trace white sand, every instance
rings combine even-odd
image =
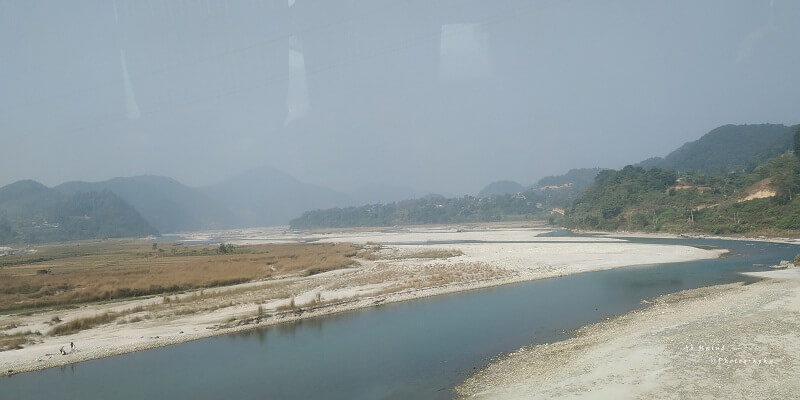
[[[649,307],[581,329],[575,337],[562,342],[526,348],[497,360],[459,386],[458,391],[465,398],[488,399],[549,399],[553,398],[620,399],[638,398],[655,399],[685,398],[690,399],[755,398],[800,399],[800,268],[752,274],[772,278],[749,285],[736,284],[697,289],[660,297]]]
[[[349,231],[301,235],[274,230],[237,231],[232,234],[221,232],[198,234],[196,238],[225,237],[239,243],[288,242],[302,240],[366,243],[414,243],[407,245],[383,245],[382,259],[376,261],[362,260],[359,267],[305,277],[288,277],[284,279],[297,304],[305,309],[279,312],[275,308],[289,304],[289,298],[259,301],[257,296],[269,291],[242,292],[236,290],[244,286],[257,287],[259,282],[206,291],[231,291],[231,295],[214,301],[226,303],[213,311],[184,315],[165,314],[152,319],[122,324],[112,323],[67,336],[42,336],[40,342],[18,350],[0,352],[1,374],[22,372],[161,346],[314,316],[335,313],[379,304],[478,288],[624,266],[685,261],[718,257],[724,251],[700,249],[686,246],[635,244],[612,238],[536,238],[544,230],[532,228],[463,229],[447,227],[427,228],[367,232]],[[129,310],[136,306],[162,303],[160,297],[103,304],[85,305],[73,310],[46,311],[30,315],[0,315],[0,327],[14,323],[18,327],[2,333],[27,330],[45,332],[50,329],[49,320],[55,315],[65,321],[112,311]],[[433,248],[460,250],[464,255],[443,259],[407,258],[420,251]],[[479,240],[491,242],[444,245],[430,245],[430,241],[460,241]],[[69,350],[69,342],[74,342],[78,350],[65,356],[58,354],[61,346]],[[333,303],[317,307],[308,306],[313,299]],[[256,319],[259,304],[267,314]],[[533,240],[545,243],[514,243]]]

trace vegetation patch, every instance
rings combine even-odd
[[[427,249],[419,251],[403,254],[394,259],[444,259],[453,257],[457,257],[463,255],[463,251],[456,249]]]
[[[373,204],[360,207],[335,208],[323,210],[308,211],[290,222],[292,229],[336,228],[355,227],[487,222],[533,220],[548,220],[552,215],[552,208],[565,208],[589,185],[600,169],[574,169],[564,175],[546,177],[540,180],[537,185],[519,192],[481,196],[467,196],[451,198],[435,195],[385,204]]]
[[[18,333],[10,334],[0,334],[0,351],[4,351],[22,349],[25,345],[34,341],[35,340],[31,337],[40,335],[40,332],[33,332],[29,330],[27,331]]]
[[[560,221],[565,226],[582,229],[689,232],[704,232],[723,235],[734,234],[767,234],[800,232],[800,160],[794,155],[788,153],[772,159],[750,171],[729,172],[711,175],[698,172],[677,172],[665,169],[628,166],[619,171],[603,171],[597,177],[595,183],[582,193]]]
[[[0,269],[0,311],[26,310],[83,303],[176,293],[189,290],[225,286],[285,276],[304,276],[351,266],[359,248],[351,244],[277,244],[230,247],[226,246],[226,253],[218,253],[219,246],[177,246],[183,254],[155,250],[148,240],[90,243],[43,246],[37,254],[4,256],[4,267]],[[51,270],[48,274],[36,273],[42,269]]]
[[[109,323],[115,320],[118,317],[116,313],[108,312],[91,317],[80,318],[59,324],[53,327],[48,334],[51,336],[57,336],[70,334],[95,327],[96,326]]]
[[[70,240],[112,238],[117,237],[139,237],[158,233],[132,206],[110,191],[79,193],[68,195],[30,180],[23,180],[0,188],[0,207],[3,211],[0,221],[0,243],[39,243]]]
[[[295,302],[295,297],[291,297],[288,304],[280,306],[276,308],[276,311],[288,311],[297,309],[297,306]]]

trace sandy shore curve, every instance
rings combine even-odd
[[[579,329],[575,337],[564,341],[525,348],[502,357],[468,379],[456,388],[460,398],[479,399],[534,399],[583,398],[587,399],[760,398],[788,399],[800,397],[800,267],[749,274],[766,279],[750,284],[732,284],[694,289],[659,297],[647,307]]]

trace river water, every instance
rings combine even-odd
[[[763,270],[783,259],[792,259],[800,250],[797,245],[703,239],[629,239],[635,242],[691,245],[727,248],[731,254],[719,259],[648,266],[627,267],[504,286],[387,305],[224,336],[212,338],[0,379],[0,399],[361,399],[452,399],[452,388],[496,356],[529,345],[566,339],[565,332],[638,307],[643,299],[687,289],[739,281],[756,281],[737,272]]]

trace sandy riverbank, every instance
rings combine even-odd
[[[253,237],[237,233],[238,243],[291,241],[350,242],[381,247],[372,259],[360,259],[358,266],[305,277],[291,277],[206,290],[205,295],[218,294],[207,301],[216,303],[200,312],[167,312],[161,296],[110,303],[84,305],[71,309],[49,310],[35,313],[0,316],[0,326],[15,326],[3,333],[26,330],[48,332],[52,318],[56,316],[65,321],[77,318],[149,307],[159,311],[135,313],[126,319],[65,336],[44,336],[21,349],[0,352],[1,374],[18,373],[178,343],[201,338],[382,304],[460,291],[624,266],[685,261],[718,257],[723,251],[681,246],[637,244],[613,238],[549,238],[535,236],[547,230],[532,228],[475,228],[467,230],[447,227],[398,229],[389,231],[355,231],[316,233],[301,237],[292,233],[271,233]],[[276,283],[282,283],[291,297],[263,302],[254,302],[261,292],[271,291]],[[78,348],[65,356],[58,353],[61,347],[68,351],[70,342],[74,342]],[[454,256],[438,257],[435,252],[453,252]],[[188,292],[175,298],[195,296],[196,292]],[[427,258],[430,251],[434,251],[434,257]]]
[[[785,237],[755,236],[720,236],[711,234],[699,233],[694,233],[682,234],[663,232],[653,233],[655,232],[623,231],[616,231],[614,232],[602,231],[577,230],[573,233],[592,235],[600,237],[621,238],[647,238],[684,239],[688,238],[693,239],[710,239],[731,240],[795,244],[800,243],[800,238]]]
[[[735,284],[696,289],[659,297],[648,307],[580,329],[575,337],[564,341],[522,349],[497,360],[458,387],[458,392],[463,398],[489,399],[614,398],[618,399],[639,398],[658,399],[687,398],[772,398],[777,399],[800,398],[800,267],[752,274],[766,279],[749,285]]]

